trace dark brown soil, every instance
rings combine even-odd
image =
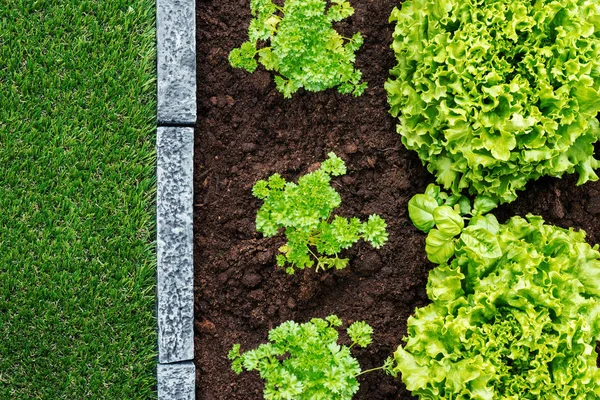
[[[403,148],[395,131],[395,121],[389,116],[383,85],[395,61],[390,48],[392,28],[386,21],[398,0],[353,0],[356,14],[338,28],[347,33],[362,31],[366,41],[359,53],[357,63],[370,87],[362,97],[343,96],[332,90],[320,93],[299,93],[287,101],[275,90],[271,74],[259,68],[254,74],[232,69],[227,62],[228,52],[245,41],[250,17],[248,0],[197,0],[199,121],[196,132],[195,185],[195,261],[197,400],[254,400],[262,398],[262,383],[257,373],[233,374],[226,356],[233,343],[242,343],[242,349],[250,349],[266,341],[268,330],[289,319],[304,322],[312,318],[336,314],[346,321],[365,320],[375,328],[374,343],[366,349],[354,352],[364,369],[379,366],[397,347],[405,333],[407,319],[415,308],[427,304],[425,285],[431,264],[427,262],[424,250],[424,235],[413,227],[407,216],[407,201],[433,181],[415,154]],[[251,187],[257,181],[277,172],[292,180],[315,168],[331,150],[346,160],[349,173],[333,183],[344,200],[337,214],[365,219],[370,213],[378,213],[387,221],[390,240],[379,252],[362,242],[345,253],[352,262],[347,270],[315,274],[309,270],[291,277],[275,266],[274,259],[283,238],[266,239],[255,232],[254,219],[261,202],[251,196]],[[517,202],[500,210],[501,218],[533,212],[560,226],[586,229],[593,244],[600,240],[600,184],[594,183],[576,189],[574,176],[563,180],[545,179],[530,185]],[[357,400],[413,399],[400,380],[375,372],[361,377]]]

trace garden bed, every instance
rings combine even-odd
[[[233,343],[241,343],[243,349],[253,348],[265,341],[268,330],[289,319],[304,322],[312,318],[336,314],[345,321],[366,320],[374,329],[374,344],[355,353],[364,369],[379,366],[397,347],[406,332],[406,321],[416,308],[428,303],[425,291],[428,271],[432,268],[425,255],[425,235],[414,227],[408,218],[407,203],[414,194],[423,192],[433,178],[422,165],[416,154],[405,149],[395,131],[395,121],[389,114],[383,85],[395,63],[393,52],[389,49],[393,27],[387,23],[391,10],[400,3],[396,0],[353,1],[356,15],[336,26],[343,33],[362,32],[366,42],[358,53],[357,63],[370,87],[360,98],[342,95],[333,90],[319,93],[300,92],[287,101],[276,89],[270,73],[260,68],[253,74],[231,68],[227,59],[229,51],[246,40],[250,17],[248,1],[210,0],[198,2],[198,122],[196,134],[195,177],[195,283],[197,399],[262,399],[262,382],[257,373],[235,376],[226,355]],[[372,212],[380,215],[388,222],[389,242],[378,251],[363,242],[344,253],[351,260],[346,270],[316,273],[310,269],[290,276],[275,265],[275,256],[283,237],[265,238],[256,232],[254,219],[261,202],[252,196],[251,187],[257,181],[278,172],[290,181],[315,169],[331,150],[348,164],[348,175],[334,179],[334,186],[342,196],[342,205],[337,213],[343,216],[357,216],[364,221]],[[513,215],[538,214],[554,225],[585,229],[592,245],[600,241],[600,184],[592,183],[576,188],[576,177],[569,176],[561,180],[545,179],[532,183],[513,205],[501,207],[497,215],[505,219]],[[400,380],[375,373],[360,378],[361,388],[355,399],[413,399]]]

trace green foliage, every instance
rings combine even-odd
[[[151,0],[1,0],[0,5],[0,395],[0,399],[28,400],[39,399],[149,400],[156,398],[155,235],[155,143],[156,117],[155,2]]]
[[[299,324],[293,321],[288,321],[269,331],[269,343],[261,345],[256,349],[241,353],[239,344],[234,345],[228,356],[232,363],[232,369],[238,374],[244,371],[259,371],[260,375],[265,381],[264,398],[268,400],[288,399],[301,400],[323,399],[334,400],[350,399],[359,390],[359,384],[356,378],[361,372],[361,368],[357,360],[351,355],[350,350],[354,345],[365,347],[371,343],[372,328],[364,322],[356,322],[347,329],[348,334],[352,341],[351,346],[339,345],[337,327],[342,326],[342,321],[333,314],[324,320],[316,318],[307,323]]]
[[[446,235],[442,243],[452,247],[452,251],[439,248],[427,250],[429,258],[440,265],[431,271],[427,287],[428,296],[433,303],[417,310],[408,322],[408,336],[395,353],[396,368],[409,390],[422,399],[594,399],[600,397],[600,371],[596,366],[596,341],[600,339],[600,254],[597,246],[592,248],[585,240],[585,233],[548,225],[538,216],[514,217],[501,225],[492,214],[483,215],[496,206],[487,198],[476,198],[469,218],[463,218],[467,225],[456,239],[447,239],[455,233],[456,224],[452,223],[464,210],[439,196],[433,200],[442,204],[435,207],[414,207],[410,217],[420,222],[430,214],[434,215],[436,229],[430,228],[429,234]],[[414,202],[424,203],[422,196]],[[437,215],[442,216],[438,225]]]
[[[426,251],[429,261],[436,263],[444,263],[454,255],[459,240],[456,236],[462,233],[461,241],[470,243],[474,246],[486,246],[486,234],[479,228],[484,228],[494,230],[498,223],[493,215],[482,215],[497,207],[497,202],[486,196],[480,196],[475,199],[472,207],[469,199],[461,195],[454,195],[450,196],[446,193],[441,191],[439,186],[432,184],[427,187],[425,194],[416,194],[408,203],[409,216],[415,227],[429,234],[426,240]],[[465,229],[464,216],[469,216],[469,225]]]
[[[483,194],[503,202],[511,202],[529,180],[575,172],[579,174],[579,184],[599,179],[594,171],[600,164],[593,156],[594,144],[600,136],[600,128],[596,117],[600,109],[600,7],[595,0],[406,0],[400,10],[394,9],[390,20],[396,22],[393,46],[398,63],[386,85],[392,115],[399,118],[398,131],[406,148],[415,150],[443,187],[458,195],[465,187],[473,194]]]
[[[348,335],[353,342],[357,344],[361,347],[366,347],[372,343],[372,338],[373,330],[368,324],[363,321],[359,321],[352,324],[347,330]]]
[[[254,72],[260,62],[267,70],[276,71],[275,81],[278,89],[288,99],[300,88],[315,92],[338,86],[338,92],[346,94],[351,93],[356,96],[362,95],[368,84],[361,82],[362,72],[354,68],[355,52],[363,45],[363,36],[358,32],[349,39],[343,37],[333,29],[332,24],[352,16],[355,11],[347,0],[333,0],[328,8],[326,0],[286,0],[284,7],[279,7],[270,0],[251,0],[251,12],[254,17],[249,26],[249,41],[231,51],[229,59],[232,66]],[[259,41],[270,42],[270,46],[264,47],[259,46]]]
[[[302,269],[313,266],[317,261],[316,270],[332,268],[342,269],[348,265],[348,259],[339,258],[338,254],[344,249],[349,248],[361,238],[368,242],[375,248],[380,248],[388,239],[385,222],[379,215],[371,215],[364,224],[357,218],[348,219],[338,216],[331,217],[333,210],[341,205],[341,197],[330,185],[331,177],[346,174],[346,167],[344,161],[333,153],[329,153],[328,158],[319,169],[300,178],[297,184],[285,181],[279,174],[275,174],[267,180],[258,181],[253,188],[253,195],[265,202],[257,214],[256,223],[257,230],[268,237],[274,236],[284,227],[288,242],[279,249],[282,253],[277,258],[278,265],[283,267],[288,263],[287,273],[294,274],[294,268]]]

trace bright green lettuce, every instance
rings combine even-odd
[[[306,90],[315,92],[336,87],[340,93],[351,93],[357,96],[361,95],[367,87],[367,83],[361,83],[362,72],[354,67],[355,53],[363,45],[363,36],[358,32],[350,38],[344,38],[333,28],[332,24],[347,18],[354,14],[354,10],[347,0],[332,0],[328,7],[326,0],[286,0],[282,8],[270,0],[252,0],[250,4],[253,18],[249,28],[249,40],[237,48],[231,51],[229,59],[232,66],[254,72],[260,63],[268,70],[276,71],[275,81],[278,90],[287,98],[304,86]],[[262,46],[259,42],[270,42],[268,46]]]
[[[398,130],[406,147],[416,151],[440,184],[457,194],[467,187],[472,194],[484,194],[504,202],[512,201],[529,180],[575,172],[579,173],[579,184],[599,179],[594,171],[600,164],[593,156],[593,145],[600,137],[600,129],[596,117],[600,109],[600,6],[596,0],[408,0],[392,12],[390,20],[396,23],[393,46],[398,63],[386,85],[392,115],[399,118]]]
[[[388,239],[386,222],[378,215],[372,213],[366,222],[362,222],[356,217],[349,219],[339,216],[332,216],[332,211],[341,205],[341,197],[331,185],[331,177],[346,174],[346,166],[344,161],[333,153],[329,153],[328,158],[317,171],[305,175],[299,178],[298,183],[287,182],[278,174],[274,174],[267,180],[258,181],[253,188],[253,195],[264,202],[256,217],[256,229],[268,237],[275,236],[283,227],[288,242],[281,248],[277,260],[279,266],[287,266],[286,271],[292,275],[295,270],[313,266],[316,261],[316,270],[333,268],[340,269],[347,267],[348,259],[338,257],[341,251],[350,247],[360,239],[367,241],[375,248],[380,248]]]
[[[356,345],[366,348],[372,341],[372,328],[363,321],[354,322],[347,330],[348,336],[353,343],[349,346],[338,344],[338,329],[343,322],[334,314],[324,319],[314,318],[310,322],[299,324],[293,321],[288,321],[269,331],[269,343],[260,345],[258,348],[241,353],[239,344],[234,345],[228,356],[232,363],[232,369],[238,374],[244,371],[259,371],[261,378],[265,380],[264,400],[314,400],[318,399],[329,400],[350,400],[359,388],[357,376],[363,373],[358,362],[351,354],[351,349]],[[389,358],[381,369],[392,375],[392,362]]]
[[[596,341],[600,339],[600,254],[597,246],[591,247],[585,240],[585,232],[565,229],[545,224],[540,217],[528,215],[526,219],[516,216],[501,225],[492,214],[482,215],[495,205],[486,198],[478,198],[463,219],[467,225],[457,237],[447,240],[453,247],[452,254],[430,273],[426,292],[433,304],[418,309],[408,322],[408,336],[395,353],[396,367],[408,389],[421,399],[476,400],[509,399],[590,400],[600,398],[600,371],[596,366]],[[438,194],[439,205],[430,213],[438,215],[441,209],[450,215],[448,197],[443,200]],[[442,230],[451,238],[455,226],[443,227],[430,228],[429,234]],[[456,213],[462,213],[460,207],[454,206]]]

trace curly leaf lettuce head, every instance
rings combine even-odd
[[[442,257],[429,276],[427,291],[431,304],[417,309],[408,322],[408,335],[395,354],[396,372],[400,373],[408,389],[421,399],[451,400],[460,399],[515,399],[587,400],[600,398],[600,370],[596,366],[596,343],[600,338],[600,254],[597,246],[591,247],[585,240],[585,233],[546,225],[540,217],[528,215],[527,219],[515,217],[500,225],[494,216],[478,214],[467,220],[468,224],[455,240],[443,242],[454,247],[451,255]],[[493,204],[475,199],[476,208],[490,208]],[[455,224],[439,229],[455,231]],[[444,217],[444,225],[455,218]]]
[[[393,46],[397,62],[386,85],[391,114],[399,119],[398,130],[406,147],[417,152],[439,184],[457,194],[467,187],[472,194],[483,194],[503,202],[513,201],[529,180],[575,172],[579,174],[579,184],[599,179],[594,170],[600,165],[593,156],[594,144],[600,136],[600,127],[596,118],[600,109],[600,7],[595,0],[408,0],[392,13],[390,20],[396,23]]]
[[[347,18],[355,13],[348,0],[332,0],[329,6],[327,0],[286,0],[282,8],[278,6],[270,0],[252,0],[251,5],[252,19],[248,32],[249,40],[230,52],[229,60],[232,66],[254,72],[260,63],[267,69],[276,73],[274,79],[277,89],[288,99],[301,88],[314,92],[336,87],[340,93],[358,95],[362,94],[368,85],[362,81],[362,72],[354,67],[356,51],[362,46],[364,39],[360,33],[356,33],[350,38],[344,38],[333,28],[332,24]]]

